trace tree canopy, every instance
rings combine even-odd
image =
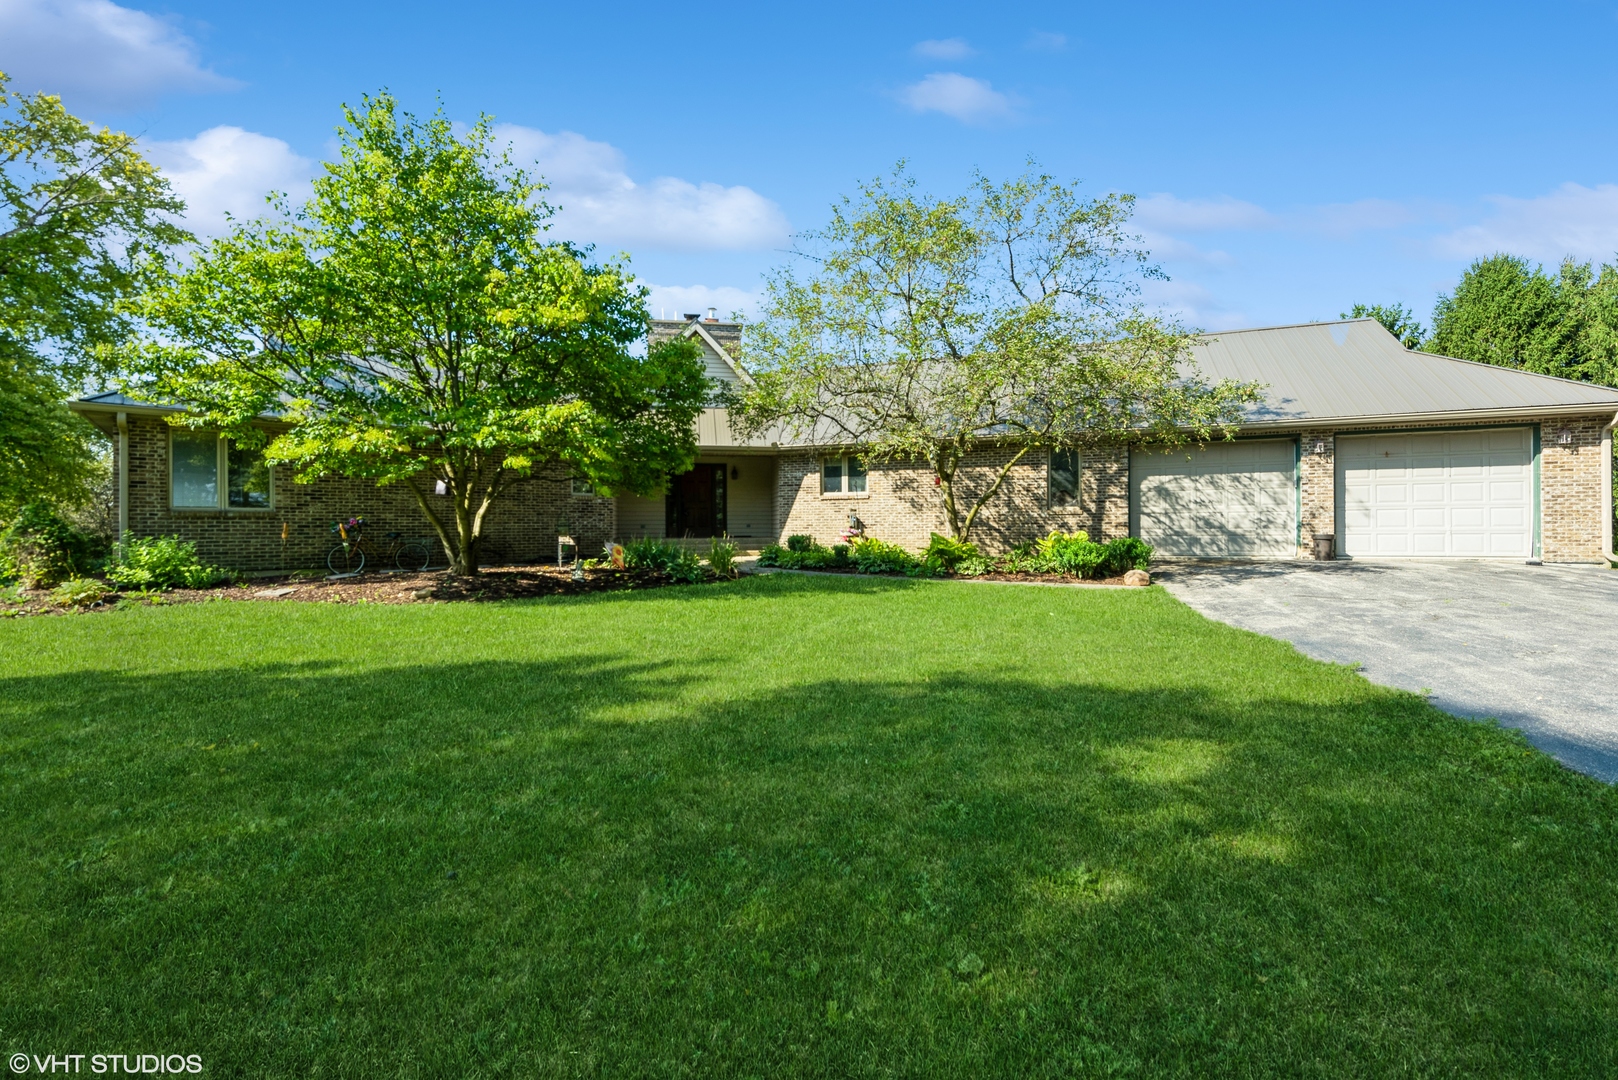
[[[1434,309],[1432,334],[1424,346],[1428,351],[1555,376],[1618,386],[1618,268],[1566,260],[1554,276],[1525,258],[1503,254],[1477,260],[1469,267],[1452,293],[1440,297]]]
[[[807,277],[788,265],[769,276],[761,320],[750,328],[743,356],[757,382],[735,414],[742,429],[755,432],[777,423],[822,443],[847,445],[869,461],[922,460],[933,469],[948,526],[957,539],[966,540],[979,512],[1000,491],[1010,470],[1036,449],[1145,439],[1173,446],[1226,434],[1256,393],[1255,387],[1199,379],[1190,363],[1191,334],[1167,319],[1148,313],[1137,300],[1140,280],[1160,275],[1128,227],[1134,199],[1129,194],[1082,199],[1074,186],[1034,173],[998,184],[979,174],[968,194],[946,200],[920,194],[902,163],[891,178],[871,181],[833,207],[830,224],[806,236]],[[1010,450],[985,481],[968,481],[968,456],[988,444]]]
[[[1388,305],[1356,303],[1348,313],[1339,314],[1341,319],[1373,318],[1397,338],[1406,349],[1416,350],[1421,348],[1425,340],[1425,331],[1414,312],[1398,303]]]
[[[248,444],[268,439],[267,458],[295,465],[301,480],[337,473],[407,484],[459,572],[476,573],[484,523],[502,497],[544,465],[557,465],[605,490],[652,491],[695,459],[693,420],[712,392],[692,344],[677,340],[636,354],[647,328],[644,292],[618,262],[593,263],[587,251],[543,237],[552,209],[539,198],[543,188],[496,148],[487,116],[461,135],[441,113],[419,121],[384,93],[345,110],[338,161],[327,165],[307,204],[297,209],[280,200],[275,217],[243,224],[206,247],[183,273],[157,275],[139,310],[156,336],[129,358],[136,392],[188,407],[191,425],[215,427]],[[447,513],[429,497],[439,480],[450,495]],[[262,417],[277,418],[266,437]]]
[[[87,484],[97,473],[94,429],[66,409],[64,399],[94,367],[98,352],[129,332],[119,303],[132,291],[139,265],[189,238],[172,220],[184,207],[155,168],[139,153],[131,135],[92,126],[67,112],[59,98],[42,93],[27,97],[9,92],[7,77],[0,72],[0,514],[7,515],[22,503],[38,500],[71,507],[88,496]]]

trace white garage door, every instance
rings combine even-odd
[[[1130,456],[1131,530],[1163,554],[1185,556],[1294,557],[1297,538],[1297,499],[1293,440],[1243,440],[1165,454],[1137,451]]]
[[[1530,428],[1485,431],[1341,437],[1336,440],[1337,491],[1343,554],[1362,557],[1530,557],[1532,549],[1532,444]]]

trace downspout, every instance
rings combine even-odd
[[[118,542],[122,542],[129,530],[129,413],[118,413]]]
[[[1614,507],[1613,496],[1614,464],[1613,451],[1614,431],[1618,424],[1618,414],[1602,430],[1602,504],[1603,508],[1602,531],[1604,556],[1610,566],[1618,562],[1618,554],[1614,550]]]

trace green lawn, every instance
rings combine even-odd
[[[1158,590],[1113,591],[779,576],[724,585],[507,605],[206,604],[0,622],[0,1047],[6,1053],[197,1053],[211,1076],[1180,1076],[1612,1075],[1618,1067],[1618,805],[1613,789],[1564,770],[1510,732],[1457,720],[1278,643],[1204,620]]]

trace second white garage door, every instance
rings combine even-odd
[[[1295,556],[1297,536],[1296,444],[1291,440],[1246,440],[1214,443],[1203,449],[1167,453],[1133,452],[1130,461],[1131,531],[1163,554],[1177,556],[1287,558]]]
[[[1515,428],[1483,431],[1340,437],[1336,441],[1337,490],[1343,555],[1364,557],[1529,557],[1532,552],[1533,481],[1531,429]]]

